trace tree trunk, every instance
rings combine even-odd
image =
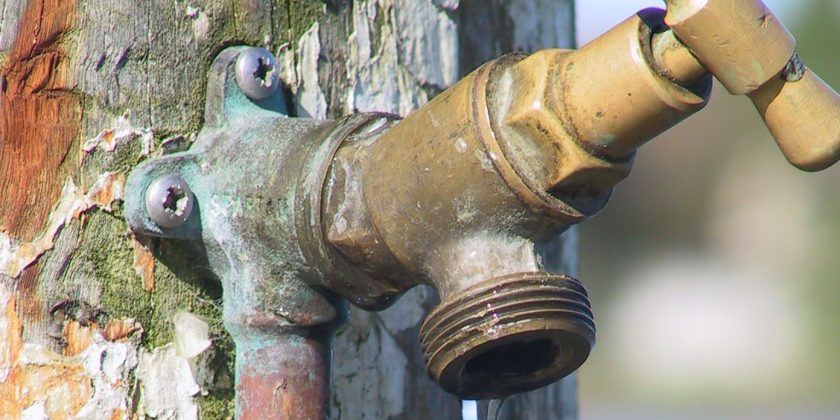
[[[506,52],[573,45],[573,0],[427,0],[329,1],[197,0],[193,1],[7,0],[0,2],[0,66],[3,75],[0,96],[0,298],[6,310],[0,312],[0,412],[9,418],[137,417],[213,419],[231,417],[234,349],[220,322],[220,287],[201,260],[194,260],[180,242],[134,238],[122,217],[122,190],[127,172],[143,158],[187,147],[202,125],[207,70],[215,55],[228,45],[261,45],[276,53],[297,115],[318,118],[335,117],[356,111],[381,111],[407,114],[484,61]],[[352,310],[350,320],[335,339],[333,374],[333,417],[338,418],[459,418],[461,404],[427,378],[417,340],[420,320],[436,298],[429,289],[416,288],[383,314]],[[510,400],[505,411],[510,418],[570,418],[576,415],[574,378]],[[556,269],[574,275],[574,232],[557,242]],[[167,253],[166,265],[154,256]]]

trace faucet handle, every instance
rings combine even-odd
[[[760,0],[666,0],[667,10],[665,21],[682,44],[686,46],[697,60],[725,86],[730,93],[749,96],[760,113],[788,161],[800,169],[814,171],[825,169],[840,159],[840,96],[814,73],[806,68],[797,55],[795,41],[787,29]]]
[[[792,66],[802,68],[791,72],[783,71],[780,77],[774,78],[760,88],[750,93],[749,96],[787,159],[794,166],[807,171],[820,171],[840,160],[840,95],[835,91],[817,75],[799,64],[798,55],[791,60]]]

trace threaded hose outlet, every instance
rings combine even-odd
[[[595,326],[587,292],[579,281],[569,276],[538,272],[509,275],[490,279],[449,296],[429,313],[421,328],[420,339],[429,375],[447,391],[463,399],[503,398],[515,393],[530,391],[552,383],[572,373],[586,360],[595,342]]]

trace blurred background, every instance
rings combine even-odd
[[[579,276],[590,290],[598,327],[598,345],[580,372],[581,418],[840,418],[840,217],[840,164],[821,173],[804,173],[787,164],[748,98],[731,96],[718,84],[709,107],[640,149],[631,176],[617,187],[607,208],[580,228],[581,259]],[[800,55],[810,67],[836,88],[840,88],[840,0],[764,0],[797,37]],[[642,8],[663,6],[661,2],[632,0],[615,1],[577,0],[578,41],[580,46]]]

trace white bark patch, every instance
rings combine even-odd
[[[111,204],[117,200],[122,200],[125,181],[125,174],[113,172],[108,172],[101,175],[87,193],[81,193],[71,178],[67,179],[58,202],[49,217],[46,227],[42,233],[30,242],[16,243],[6,234],[0,231],[0,275],[6,275],[15,278],[20,275],[23,270],[36,261],[44,253],[54,247],[54,239],[62,227],[73,219],[77,219],[84,213],[94,208],[100,208],[108,212],[112,211]]]
[[[393,306],[381,312],[379,318],[383,323],[386,329],[392,334],[398,334],[415,327],[421,323],[426,314],[425,309],[419,305],[405,305],[403,306]],[[407,293],[414,297],[419,291],[419,289],[413,289]]]
[[[194,315],[188,312],[180,312],[173,317],[175,337],[174,342],[178,356],[187,359],[193,358],[197,356],[211,346],[211,341],[209,338],[209,326],[206,322]]]
[[[136,374],[141,384],[140,413],[162,420],[174,419],[183,420],[198,419],[198,408],[193,400],[193,396],[199,393],[200,389],[194,378],[187,359],[179,356],[174,345],[170,343],[151,352],[141,351],[139,366]]]
[[[192,5],[188,5],[186,11],[186,16],[189,18],[194,18],[198,16],[200,9],[197,7]]]
[[[508,15],[511,21],[516,23],[513,27],[513,36],[512,43],[515,50],[524,51],[534,51],[545,48],[572,48],[574,44],[573,31],[568,30],[574,26],[573,8],[566,1],[546,0],[534,0],[530,1],[511,1],[508,10]]]
[[[438,88],[443,89],[453,84],[458,78],[459,62],[458,58],[459,54],[457,25],[446,12],[427,1],[405,0],[393,0],[396,20],[396,26],[400,40],[400,48],[402,60],[419,83],[433,85]],[[447,4],[450,8],[454,4]]]
[[[406,385],[409,381],[407,377],[409,370],[406,356],[389,329],[379,322],[375,314],[364,312],[358,312],[353,315],[364,319],[358,323],[367,326],[368,335],[365,340],[359,343],[354,363],[341,363],[334,365],[335,375],[343,378],[350,377],[354,383],[367,386],[348,386],[344,388],[343,399],[339,407],[343,409],[339,417],[344,418],[359,418],[358,414],[363,413],[369,418],[396,418],[404,416]]]
[[[21,414],[21,420],[47,420],[48,416],[46,412],[45,401],[41,401],[37,403],[32,405],[24,410]]]
[[[94,332],[92,344],[79,356],[93,384],[95,391],[92,399],[85,404],[75,418],[82,419],[95,418],[103,413],[121,412],[125,414],[124,418],[128,418],[131,385],[130,374],[137,366],[138,362],[139,334],[135,335],[133,339],[116,341],[112,342],[105,340],[99,332]]]
[[[142,141],[142,149],[141,156],[146,156],[150,154],[154,139],[152,130],[133,126],[126,115],[117,118],[113,127],[102,131],[96,136],[83,142],[82,147],[83,152],[82,157],[82,161],[89,154],[99,150],[110,152],[114,151],[119,144],[123,144],[138,138]]]
[[[210,20],[207,13],[194,6],[188,6],[186,12],[186,16],[194,21],[192,23],[193,36],[196,42],[201,43],[207,40],[210,27]]]
[[[349,54],[346,66],[349,87],[345,104],[345,112],[389,112],[405,115],[425,103],[429,98],[425,88],[429,86],[440,89],[456,81],[458,76],[457,26],[446,12],[429,2],[420,2],[401,0],[381,0],[366,2],[353,2],[353,30],[348,39]],[[376,21],[386,22],[380,26],[373,27]],[[458,2],[449,2],[451,6],[456,7]]]
[[[319,119],[325,119],[327,110],[326,98],[319,84],[318,77],[318,59],[320,54],[319,27],[317,21],[310,29],[303,34],[299,42],[298,54],[296,71],[297,75],[296,79],[300,81],[296,93],[298,116]]]
[[[9,52],[18,34],[18,28],[20,19],[24,14],[24,8],[30,3],[23,1],[4,1],[0,7],[0,16],[2,16],[3,25],[0,25],[0,51]]]
[[[297,93],[299,90],[299,79],[297,73],[296,59],[297,59],[296,53],[290,48],[288,44],[284,44],[280,49],[276,55],[280,73],[279,75],[281,80],[290,87],[291,91]]]
[[[20,347],[21,324],[19,319],[11,306],[15,303],[12,295],[6,287],[0,284],[0,306],[6,310],[0,311],[0,384],[6,383],[9,378],[10,372],[15,366],[18,360]]]
[[[407,87],[401,80],[410,80],[407,70],[399,65],[397,36],[389,24],[379,28],[371,27],[379,13],[392,14],[390,2],[386,5],[376,2],[353,2],[353,22],[354,30],[348,38],[349,53],[346,70],[350,87],[346,101],[345,112],[363,111],[377,111],[399,113],[405,113],[416,106],[413,99],[415,94],[422,94],[415,85],[407,95],[400,92]],[[373,41],[370,36],[374,36],[379,32],[379,47],[376,51],[372,50]],[[388,16],[379,16],[384,19]]]
[[[397,8],[394,0],[353,2],[353,31],[347,40],[350,51],[346,65],[349,87],[344,104],[345,112],[389,112],[405,115],[425,103],[429,98],[424,86],[431,86],[442,89],[458,79],[457,48],[457,27],[445,11],[428,2],[401,2]],[[294,91],[299,116],[321,119],[326,118],[327,107],[326,98],[318,79],[318,58],[320,54],[319,27],[317,23],[301,37],[296,54],[288,50],[280,52],[278,60],[281,65],[281,78]],[[408,21],[419,16],[424,25],[420,27]],[[376,28],[372,27],[377,18],[388,23]],[[411,54],[404,61],[400,55]],[[401,52],[401,46],[409,46]],[[399,64],[408,61],[408,66]]]
[[[13,401],[4,401],[10,410],[20,410],[21,418],[37,419],[56,418],[91,419],[98,418],[129,419],[132,396],[131,374],[138,364],[138,351],[142,328],[131,319],[110,321],[130,328],[121,334],[106,333],[94,324],[77,331],[77,335],[64,335],[65,340],[87,343],[76,355],[58,354],[39,344],[22,343],[22,326],[17,315],[13,294],[6,288],[0,285],[0,322],[0,365],[3,371],[0,387],[3,395],[15,395],[20,397]]]
[[[448,10],[453,11],[457,10],[458,7],[460,2],[459,0],[433,0],[433,3],[437,6],[444,9]]]

